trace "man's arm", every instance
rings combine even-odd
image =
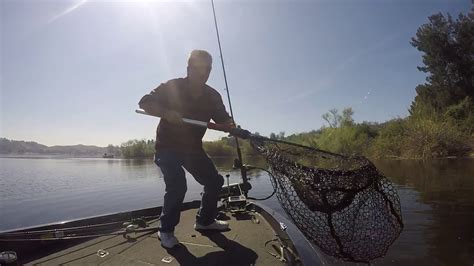
[[[167,108],[166,109],[167,101],[166,96],[164,91],[165,89],[165,84],[162,83],[148,94],[144,95],[141,99],[138,104],[140,108],[144,110],[148,113],[152,115],[159,116],[161,117],[165,112]]]
[[[215,99],[215,107],[214,112],[212,116],[212,118],[216,123],[221,124],[226,124],[234,126],[234,122],[227,112],[223,103],[222,99],[220,95],[217,95]]]
[[[230,130],[228,132],[232,135],[240,138],[247,139],[251,136],[251,133],[248,131],[236,126],[233,120],[226,111],[222,99],[220,95],[219,94],[217,98],[216,96],[215,106],[215,110],[212,119],[218,124],[223,124],[229,126],[230,126]]]
[[[183,123],[181,114],[173,110],[169,110],[168,98],[166,92],[167,89],[166,84],[162,84],[153,90],[148,94],[142,97],[142,98],[139,102],[139,107],[149,114],[153,115],[158,116],[172,123],[179,124]]]

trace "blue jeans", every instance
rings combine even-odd
[[[210,225],[214,220],[217,213],[217,207],[218,195],[223,185],[224,181],[223,177],[219,175],[214,164],[204,151],[200,151],[195,153],[184,153],[172,150],[161,150],[156,152],[155,157],[155,164],[161,168],[166,186],[162,211],[160,218],[161,225],[159,230],[162,232],[173,232],[176,225],[179,223],[180,217],[181,206],[183,202],[187,188],[185,174],[183,167],[194,177],[197,182],[204,186],[204,192],[202,196],[201,205],[196,217],[196,222],[202,225]]]

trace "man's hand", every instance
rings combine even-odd
[[[171,123],[177,125],[182,125],[183,123],[182,117],[180,113],[176,112],[177,111],[168,110],[163,114],[162,118]]]
[[[237,126],[233,123],[235,122],[230,118],[229,119],[222,123],[222,124],[226,125],[230,128],[234,128]]]
[[[234,127],[229,130],[229,134],[243,139],[247,139],[251,136],[251,132],[248,131],[239,127]]]

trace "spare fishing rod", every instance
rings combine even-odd
[[[235,118],[233,112],[228,84],[226,74],[224,61],[221,44],[216,15],[214,3],[214,0],[211,0],[212,7],[215,27],[216,31],[217,39],[220,55],[221,62],[223,73],[225,85],[225,88],[227,95],[231,117],[232,120],[234,125],[236,125]],[[235,135],[234,137],[236,144],[237,153],[239,162],[235,163],[234,166],[240,168],[241,172],[242,179],[244,184],[248,184],[247,172],[244,166],[240,147],[238,138]],[[247,196],[247,192],[246,191],[245,196]]]

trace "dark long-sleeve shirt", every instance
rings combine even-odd
[[[212,119],[217,123],[225,123],[230,121],[230,116],[226,111],[221,96],[216,90],[205,84],[203,94],[196,98],[190,95],[187,79],[183,78],[177,78],[169,81],[160,85],[142,98],[139,103],[140,108],[149,113],[153,114],[154,107],[159,107],[166,110],[172,110],[181,114],[183,118],[186,118],[208,122]],[[177,125],[169,122],[164,119],[161,119],[156,131],[156,142],[155,147],[158,152],[161,149],[169,149],[187,152],[198,151],[202,150],[202,140],[207,128],[188,124]]]

